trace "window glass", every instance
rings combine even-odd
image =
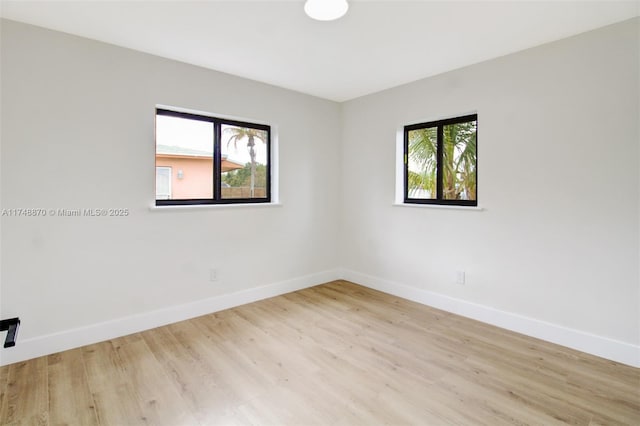
[[[444,143],[443,162],[443,198],[455,200],[476,200],[476,121],[467,122],[448,125],[443,126],[443,139]]]
[[[266,131],[253,128],[223,124],[221,129],[222,171],[222,179],[221,198],[265,198],[267,189],[267,148],[268,136]]]
[[[436,193],[437,183],[436,179],[437,165],[437,128],[432,127],[430,128],[417,129],[408,132],[408,193],[409,197],[419,199],[432,199],[436,197]]]

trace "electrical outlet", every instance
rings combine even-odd
[[[464,285],[465,283],[465,271],[463,270],[458,270],[456,274],[456,283],[460,285]]]
[[[209,281],[214,282],[218,281],[218,272],[217,268],[211,268],[209,271]]]

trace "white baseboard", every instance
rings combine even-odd
[[[0,365],[5,365],[123,336],[272,297],[342,278],[367,287],[436,308],[564,346],[635,367],[640,367],[640,346],[619,341],[523,316],[387,280],[346,269],[326,271],[189,303],[148,312],[43,336],[18,341],[16,347],[0,349]]]
[[[0,349],[0,365],[5,365],[123,336],[196,317],[287,293],[335,280],[340,278],[340,270],[329,270],[284,281],[269,284],[193,302],[152,311],[56,333],[23,340],[19,338],[15,347]]]
[[[600,336],[542,321],[517,314],[470,302],[364,274],[353,270],[343,269],[342,274],[343,279],[377,290],[449,312],[550,342],[604,358],[635,367],[640,367],[640,346],[635,345]]]

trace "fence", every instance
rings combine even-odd
[[[240,198],[265,198],[266,196],[266,188],[254,188],[254,193],[253,197],[251,195],[250,187],[222,187],[221,190],[221,196],[223,199]]]

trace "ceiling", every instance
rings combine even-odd
[[[201,66],[336,101],[343,101],[535,46],[637,16],[640,8],[638,1],[408,1],[350,1],[350,9],[342,19],[330,23],[311,20],[303,12],[304,0],[274,1],[144,1],[11,1],[1,0],[0,16],[97,40]]]

